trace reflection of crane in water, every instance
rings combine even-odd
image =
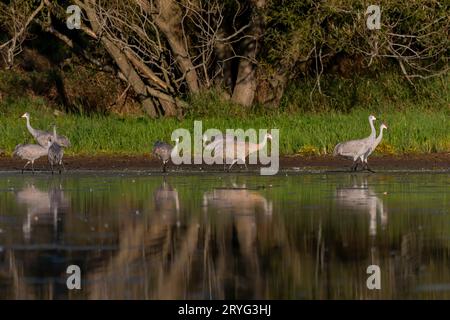
[[[217,210],[218,214],[222,214],[231,218],[233,222],[232,226],[233,234],[239,245],[239,251],[243,259],[243,265],[246,270],[247,276],[250,282],[254,284],[248,286],[255,288],[255,296],[262,290],[261,285],[261,271],[257,249],[257,242],[258,230],[256,224],[258,213],[262,213],[266,217],[272,217],[272,202],[268,200],[258,192],[247,189],[244,184],[242,187],[237,187],[226,189],[214,189],[213,191],[207,192],[203,195],[203,210],[207,213],[210,209]],[[242,282],[241,286],[246,286]],[[237,256],[237,263],[239,259]]]
[[[203,206],[205,211],[208,207],[212,207],[229,213],[246,214],[253,214],[259,210],[268,215],[272,215],[272,203],[259,193],[258,192],[247,189],[244,184],[242,187],[227,188],[222,188],[224,189],[217,188],[210,192],[206,192],[203,196]]]
[[[384,229],[387,223],[387,211],[384,209],[382,200],[376,195],[372,188],[369,187],[367,181],[367,177],[364,177],[362,181],[358,184],[355,180],[352,187],[338,188],[336,190],[336,202],[338,207],[353,211],[367,214],[368,212],[370,218],[369,229],[369,234],[375,237],[377,226],[377,212],[381,213],[380,214],[381,225]]]
[[[57,231],[57,222],[59,209],[68,206],[68,200],[65,196],[61,186],[51,188],[48,192],[41,191],[33,185],[24,188],[16,193],[16,200],[18,204],[24,204],[27,208],[27,216],[26,221],[23,226],[23,231],[25,239],[30,239],[30,236],[33,222],[38,221],[43,218],[45,219],[51,217],[55,235]]]
[[[163,184],[154,192],[154,197],[155,209],[158,213],[162,214],[162,218],[165,220],[169,217],[173,216],[174,212],[176,216],[176,225],[180,227],[179,215],[180,207],[179,202],[178,191],[168,184],[164,178]]]

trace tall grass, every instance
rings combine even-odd
[[[178,128],[185,128],[193,132],[193,124],[195,120],[203,120],[203,130],[214,128],[222,130],[229,128],[280,129],[280,154],[285,155],[330,154],[337,142],[367,136],[370,131],[367,118],[371,112],[380,120],[376,122],[377,129],[382,120],[389,126],[377,153],[392,154],[444,152],[450,152],[450,118],[448,77],[425,82],[415,91],[399,80],[386,75],[384,78],[360,78],[356,80],[346,80],[324,79],[322,86],[323,95],[317,92],[310,95],[313,83],[307,81],[299,85],[289,87],[279,109],[275,110],[256,105],[248,110],[221,99],[217,92],[211,91],[189,99],[190,108],[185,119],[179,120],[173,118],[152,120],[144,116],[88,115],[67,114],[55,117],[53,110],[47,106],[43,99],[27,98],[4,100],[0,105],[0,148],[10,155],[16,144],[33,141],[26,129],[24,119],[18,119],[25,111],[31,112],[32,127],[51,130],[51,125],[56,123],[59,133],[69,136],[73,146],[65,151],[69,155],[124,154],[136,155],[148,153],[156,140],[170,141],[172,131]]]

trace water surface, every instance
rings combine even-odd
[[[0,299],[233,299],[387,299],[416,298],[423,299],[450,298],[450,175],[425,173],[365,174],[305,174],[269,177],[242,175],[196,175],[160,176],[141,174],[70,173],[66,175],[20,175],[3,172],[0,176]],[[82,273],[82,290],[68,290],[66,268],[73,264],[80,266]],[[366,286],[368,265],[379,265],[381,273],[381,290],[369,290]]]

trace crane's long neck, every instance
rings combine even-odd
[[[384,127],[380,127],[380,132],[377,138],[376,137],[375,145],[378,145],[381,141],[383,137],[383,130],[385,129]]]
[[[35,129],[31,127],[30,122],[30,118],[28,117],[26,117],[26,124],[27,128],[32,135],[33,135],[35,130],[33,130]]]
[[[376,137],[376,130],[373,123],[374,120],[371,118],[369,121],[371,129],[371,133],[370,137],[371,139],[375,139]]]
[[[257,150],[260,150],[264,148],[267,143],[268,138],[269,137],[265,136],[262,142],[258,144],[257,145]]]

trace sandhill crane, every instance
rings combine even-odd
[[[272,135],[269,133],[265,133],[262,143],[253,143],[245,141],[237,140],[233,140],[232,144],[226,143],[225,157],[230,154],[233,154],[231,148],[234,148],[234,158],[228,170],[231,170],[232,166],[239,161],[244,163],[246,169],[248,169],[246,162],[246,158],[250,155],[264,148],[267,143],[268,139],[272,140]]]
[[[340,143],[336,145],[334,149],[333,156],[340,156],[349,159],[353,160],[353,164],[351,168],[352,171],[356,171],[358,164],[358,159],[363,159],[363,156],[374,142],[376,137],[376,131],[373,123],[376,119],[374,115],[370,115],[368,119],[371,128],[371,132],[370,136],[362,139],[349,141]]]
[[[54,172],[54,165],[58,165],[59,167],[59,174],[61,174],[61,166],[65,171],[64,165],[62,160],[64,152],[64,151],[63,147],[56,142],[57,140],[56,126],[53,126],[53,135],[52,142],[48,150],[48,160],[51,166],[52,175]]]
[[[378,136],[370,147],[361,159],[363,167],[363,169],[365,168],[370,171],[372,172],[374,171],[370,169],[367,162],[368,157],[370,156],[379,144],[381,141],[383,137],[383,130],[386,129],[387,129],[387,125],[383,123],[380,126],[380,131]]]
[[[22,118],[26,118],[26,124],[27,128],[30,133],[41,146],[46,147],[49,138],[52,137],[52,133],[45,131],[34,129],[30,124],[30,114],[27,112],[20,117]],[[71,144],[68,138],[64,136],[58,135],[57,138],[57,143],[61,146],[66,147],[70,147]]]
[[[166,164],[169,160],[171,158],[171,154],[174,149],[175,148],[171,145],[167,143],[159,141],[156,141],[153,147],[152,154],[158,158],[163,162],[163,172],[166,172]],[[176,149],[179,141],[179,140],[177,137],[176,141],[176,145],[175,147]]]
[[[22,169],[22,175],[25,168],[31,163],[32,165],[32,171],[34,174],[34,161],[43,156],[48,155],[48,150],[52,142],[51,143],[51,137],[47,142],[47,146],[45,147],[39,145],[33,144],[20,144],[16,146],[13,153],[13,157],[18,157],[24,160],[29,160]]]
[[[208,151],[210,151],[214,149],[218,144],[223,143],[233,143],[239,140],[240,139],[236,136],[232,134],[218,134],[212,136],[208,139],[208,138],[205,134],[203,137],[203,141],[206,145],[204,149]],[[213,140],[208,144],[207,145],[208,140]],[[215,137],[214,138],[214,139],[211,138]]]

